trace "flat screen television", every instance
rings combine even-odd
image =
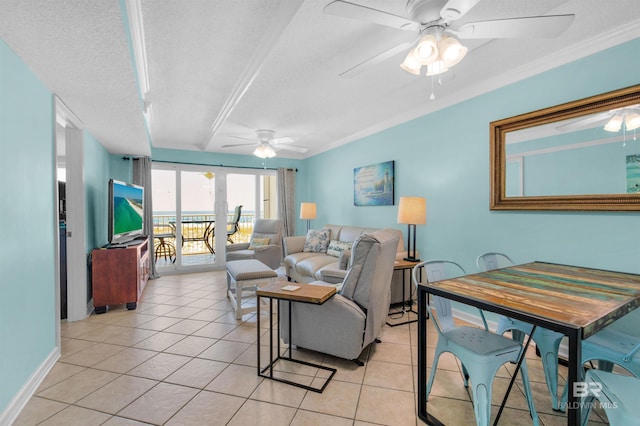
[[[118,181],[111,178],[109,182],[109,243],[112,245],[128,243],[140,237],[144,236],[143,215],[144,209],[144,191],[143,187]]]

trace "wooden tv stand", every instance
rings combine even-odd
[[[148,246],[148,239],[122,247],[93,249],[92,254],[92,282],[94,306],[96,314],[104,313],[109,305],[125,304],[128,310],[136,309],[138,301],[148,280],[150,271],[150,262]]]

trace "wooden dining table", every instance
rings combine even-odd
[[[569,425],[578,425],[580,417],[580,403],[573,391],[573,384],[580,380],[579,371],[581,367],[581,342],[640,306],[640,275],[636,274],[541,262],[534,262],[433,282],[418,284],[418,416],[428,424],[443,424],[427,412],[426,390],[427,378],[427,339],[428,295],[432,294],[485,310],[520,320],[565,334],[568,338],[568,386],[567,421]]]

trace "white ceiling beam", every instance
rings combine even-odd
[[[150,105],[148,97],[150,87],[147,57],[145,43],[144,29],[141,0],[126,0],[126,8],[129,26],[129,33],[131,37],[131,41],[139,88],[139,93],[142,104],[144,116],[147,118],[147,127],[150,127],[151,116]]]
[[[215,118],[211,127],[208,138],[203,144],[202,149],[207,150],[215,137],[260,72],[262,66],[283,33],[297,12],[304,0],[288,1],[283,2],[277,13],[272,16],[270,20],[269,30],[262,37],[260,43],[256,46],[243,71],[240,75],[218,114]]]

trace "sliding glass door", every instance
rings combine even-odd
[[[153,186],[154,238],[154,256],[158,272],[200,270],[223,268],[226,244],[249,242],[255,218],[277,218],[275,183],[275,171],[269,170],[242,169],[162,163],[155,162],[152,171]]]

